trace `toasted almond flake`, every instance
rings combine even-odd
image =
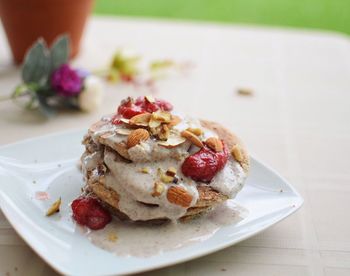
[[[172,183],[174,179],[174,177],[172,176],[170,176],[166,174],[162,174],[161,177],[161,181],[165,183]]]
[[[203,146],[203,143],[201,141],[197,136],[190,132],[186,130],[185,130],[181,132],[181,136],[185,138],[191,142],[191,143],[200,148],[204,147]]]
[[[242,162],[243,161],[243,157],[241,149],[239,145],[234,145],[231,151],[232,156],[239,162]]]
[[[165,123],[170,123],[172,118],[172,117],[171,113],[164,111],[157,111],[152,113],[152,119],[155,120]]]
[[[177,172],[176,168],[172,167],[169,167],[166,172],[167,175],[175,177],[173,176],[175,176]]]
[[[125,118],[121,118],[120,121],[126,124],[130,124],[130,120]]]
[[[132,131],[131,129],[119,128],[121,129],[116,129],[116,131],[115,131],[117,134],[124,135],[128,136]]]
[[[196,135],[197,136],[199,136],[203,134],[203,133],[202,129],[198,128],[187,128],[187,132],[188,131]]]
[[[206,140],[206,144],[213,150],[217,152],[219,152],[223,151],[223,145],[221,140],[215,137],[211,137]]]
[[[155,101],[156,100],[152,97],[154,96],[148,95],[146,96],[145,97],[146,101],[148,101],[150,103],[154,103]]]
[[[132,117],[129,121],[131,125],[143,126],[147,127],[149,123],[151,116],[151,114],[149,113],[141,113],[143,114],[139,114]]]
[[[157,120],[152,117],[149,122],[149,127],[152,128],[156,128],[160,126],[162,122]]]
[[[158,197],[163,193],[164,189],[164,184],[163,184],[160,182],[155,182],[154,184],[152,196],[154,197]]]
[[[90,133],[94,133],[100,129],[105,123],[100,121],[97,122],[90,126],[89,131]]]
[[[102,134],[99,138],[100,139],[104,140],[102,139],[108,139],[110,137],[114,136],[114,133],[110,131],[108,132],[106,132]]]
[[[50,216],[60,211],[61,199],[60,197],[59,199],[52,204],[48,210],[46,214],[46,216]]]
[[[108,233],[108,237],[107,235],[108,240],[112,242],[116,242],[118,238],[116,233],[112,232]]]
[[[149,169],[148,167],[144,167],[140,169],[140,172],[146,174],[148,174],[150,170]]]
[[[167,140],[166,141],[162,141],[158,142],[158,145],[168,148],[172,148],[178,146],[182,144],[186,141],[186,138],[183,137],[178,135],[170,134]]]
[[[129,135],[127,139],[127,148],[130,148],[135,146],[139,144],[140,142],[148,140],[150,136],[147,130],[140,128],[137,129],[132,131]]]
[[[170,134],[170,130],[167,125],[161,125],[158,133],[158,138],[161,140],[166,141],[168,138]]]
[[[177,125],[182,121],[180,117],[175,115],[172,115],[171,121],[170,121],[168,125],[169,127],[170,128],[171,128],[176,125]]]

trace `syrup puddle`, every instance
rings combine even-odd
[[[161,225],[141,225],[115,220],[103,229],[98,231],[87,231],[86,234],[90,241],[97,246],[103,249],[111,252],[119,256],[148,257],[167,251],[177,249],[206,240],[213,236],[219,229],[227,225],[236,224],[248,216],[249,212],[246,208],[238,205],[231,200],[229,200],[224,204],[220,206],[205,216],[186,223],[175,223],[171,222]]]

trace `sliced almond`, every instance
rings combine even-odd
[[[160,182],[155,182],[154,185],[153,189],[153,193],[151,195],[154,197],[158,197],[163,193],[164,189],[164,184]]]
[[[239,145],[235,144],[237,145],[234,145],[231,151],[232,156],[239,162],[242,162],[243,160],[243,156],[242,151]]]
[[[148,95],[146,97],[145,95],[145,100],[150,103],[154,103],[155,101],[156,100],[152,97],[154,96]]]
[[[106,132],[102,134],[101,135],[98,139],[99,141],[101,140],[102,142],[109,138],[110,138],[115,135],[113,132]]]
[[[190,206],[193,198],[189,193],[187,193],[186,189],[180,186],[172,186],[168,189],[167,193],[167,197],[168,201],[172,203],[183,207],[186,208]]]
[[[211,137],[206,140],[206,142],[207,146],[211,148],[213,150],[217,152],[219,152],[223,151],[223,145],[221,140],[215,137]]]
[[[199,138],[191,132],[186,130],[185,130],[181,132],[181,136],[185,138],[191,142],[191,143],[200,148],[204,147],[203,146],[203,144]]]
[[[144,113],[136,115],[129,120],[130,124],[132,125],[143,126],[147,127],[149,123],[151,116],[151,114],[149,113]]]
[[[162,141],[158,142],[158,145],[168,148],[172,148],[178,146],[182,144],[186,141],[186,138],[183,137],[178,135],[170,134],[167,140],[166,141]]]
[[[203,134],[203,133],[202,129],[198,128],[187,128],[187,132],[188,131],[196,135],[197,136],[199,136]]]
[[[171,113],[164,111],[157,111],[152,113],[152,119],[165,123],[170,123],[172,118],[172,117]]]
[[[160,129],[158,133],[158,138],[161,140],[166,141],[168,138],[170,134],[170,131],[167,125],[162,125],[161,124]]]
[[[121,118],[120,121],[126,124],[130,124],[130,120],[125,118]]]
[[[179,116],[173,115],[172,116],[170,123],[168,124],[169,128],[171,128],[176,125],[177,125],[181,122],[181,118]]]
[[[60,197],[59,199],[52,204],[48,210],[46,214],[46,216],[50,216],[60,211],[61,199]]]
[[[156,128],[160,126],[162,122],[153,118],[152,116],[149,122],[149,127],[152,128]]]
[[[139,144],[140,142],[148,140],[150,136],[147,130],[140,128],[139,129],[133,130],[129,135],[127,139],[127,148],[130,148],[135,146]]]
[[[106,123],[107,122],[99,121],[90,126],[89,131],[90,133],[94,133],[101,129],[101,127],[103,127]]]
[[[128,136],[132,131],[131,129],[119,128],[121,129],[116,129],[115,133],[116,132],[118,134]]]

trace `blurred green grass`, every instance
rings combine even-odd
[[[166,0],[96,0],[94,13],[98,14],[109,15],[119,15],[149,17],[199,20],[204,21],[227,22],[251,24],[313,28],[338,31],[350,34],[350,0],[176,0],[172,1]]]

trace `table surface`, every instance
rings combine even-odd
[[[223,123],[241,136],[252,153],[275,168],[293,184],[306,200],[303,207],[295,214],[258,235],[229,248],[189,262],[147,273],[146,275],[314,275],[350,275],[350,169],[350,42],[346,36],[329,33],[207,24],[172,23],[161,21],[152,21],[109,18],[93,18],[89,22],[84,39],[81,54],[74,63],[91,69],[101,68],[106,65],[116,48],[120,46],[129,47],[142,54],[145,60],[160,58],[170,58],[180,61],[191,61],[195,66],[186,74],[172,74],[157,83],[157,96],[168,99],[187,113]],[[23,111],[11,102],[0,102],[0,145],[27,138],[68,129],[85,128],[103,114],[113,111],[121,99],[129,95],[139,95],[147,92],[142,88],[135,90],[132,86],[108,84],[106,88],[106,95],[102,109],[91,114],[64,113],[50,120],[45,120],[33,113]],[[15,232],[0,212],[0,275],[51,275],[56,273],[36,255]],[[0,43],[0,95],[6,95],[19,81],[18,70],[8,66],[10,59],[9,51],[5,43]],[[253,88],[254,96],[239,96],[235,91],[240,87]],[[0,29],[0,41],[4,41],[4,34]]]

